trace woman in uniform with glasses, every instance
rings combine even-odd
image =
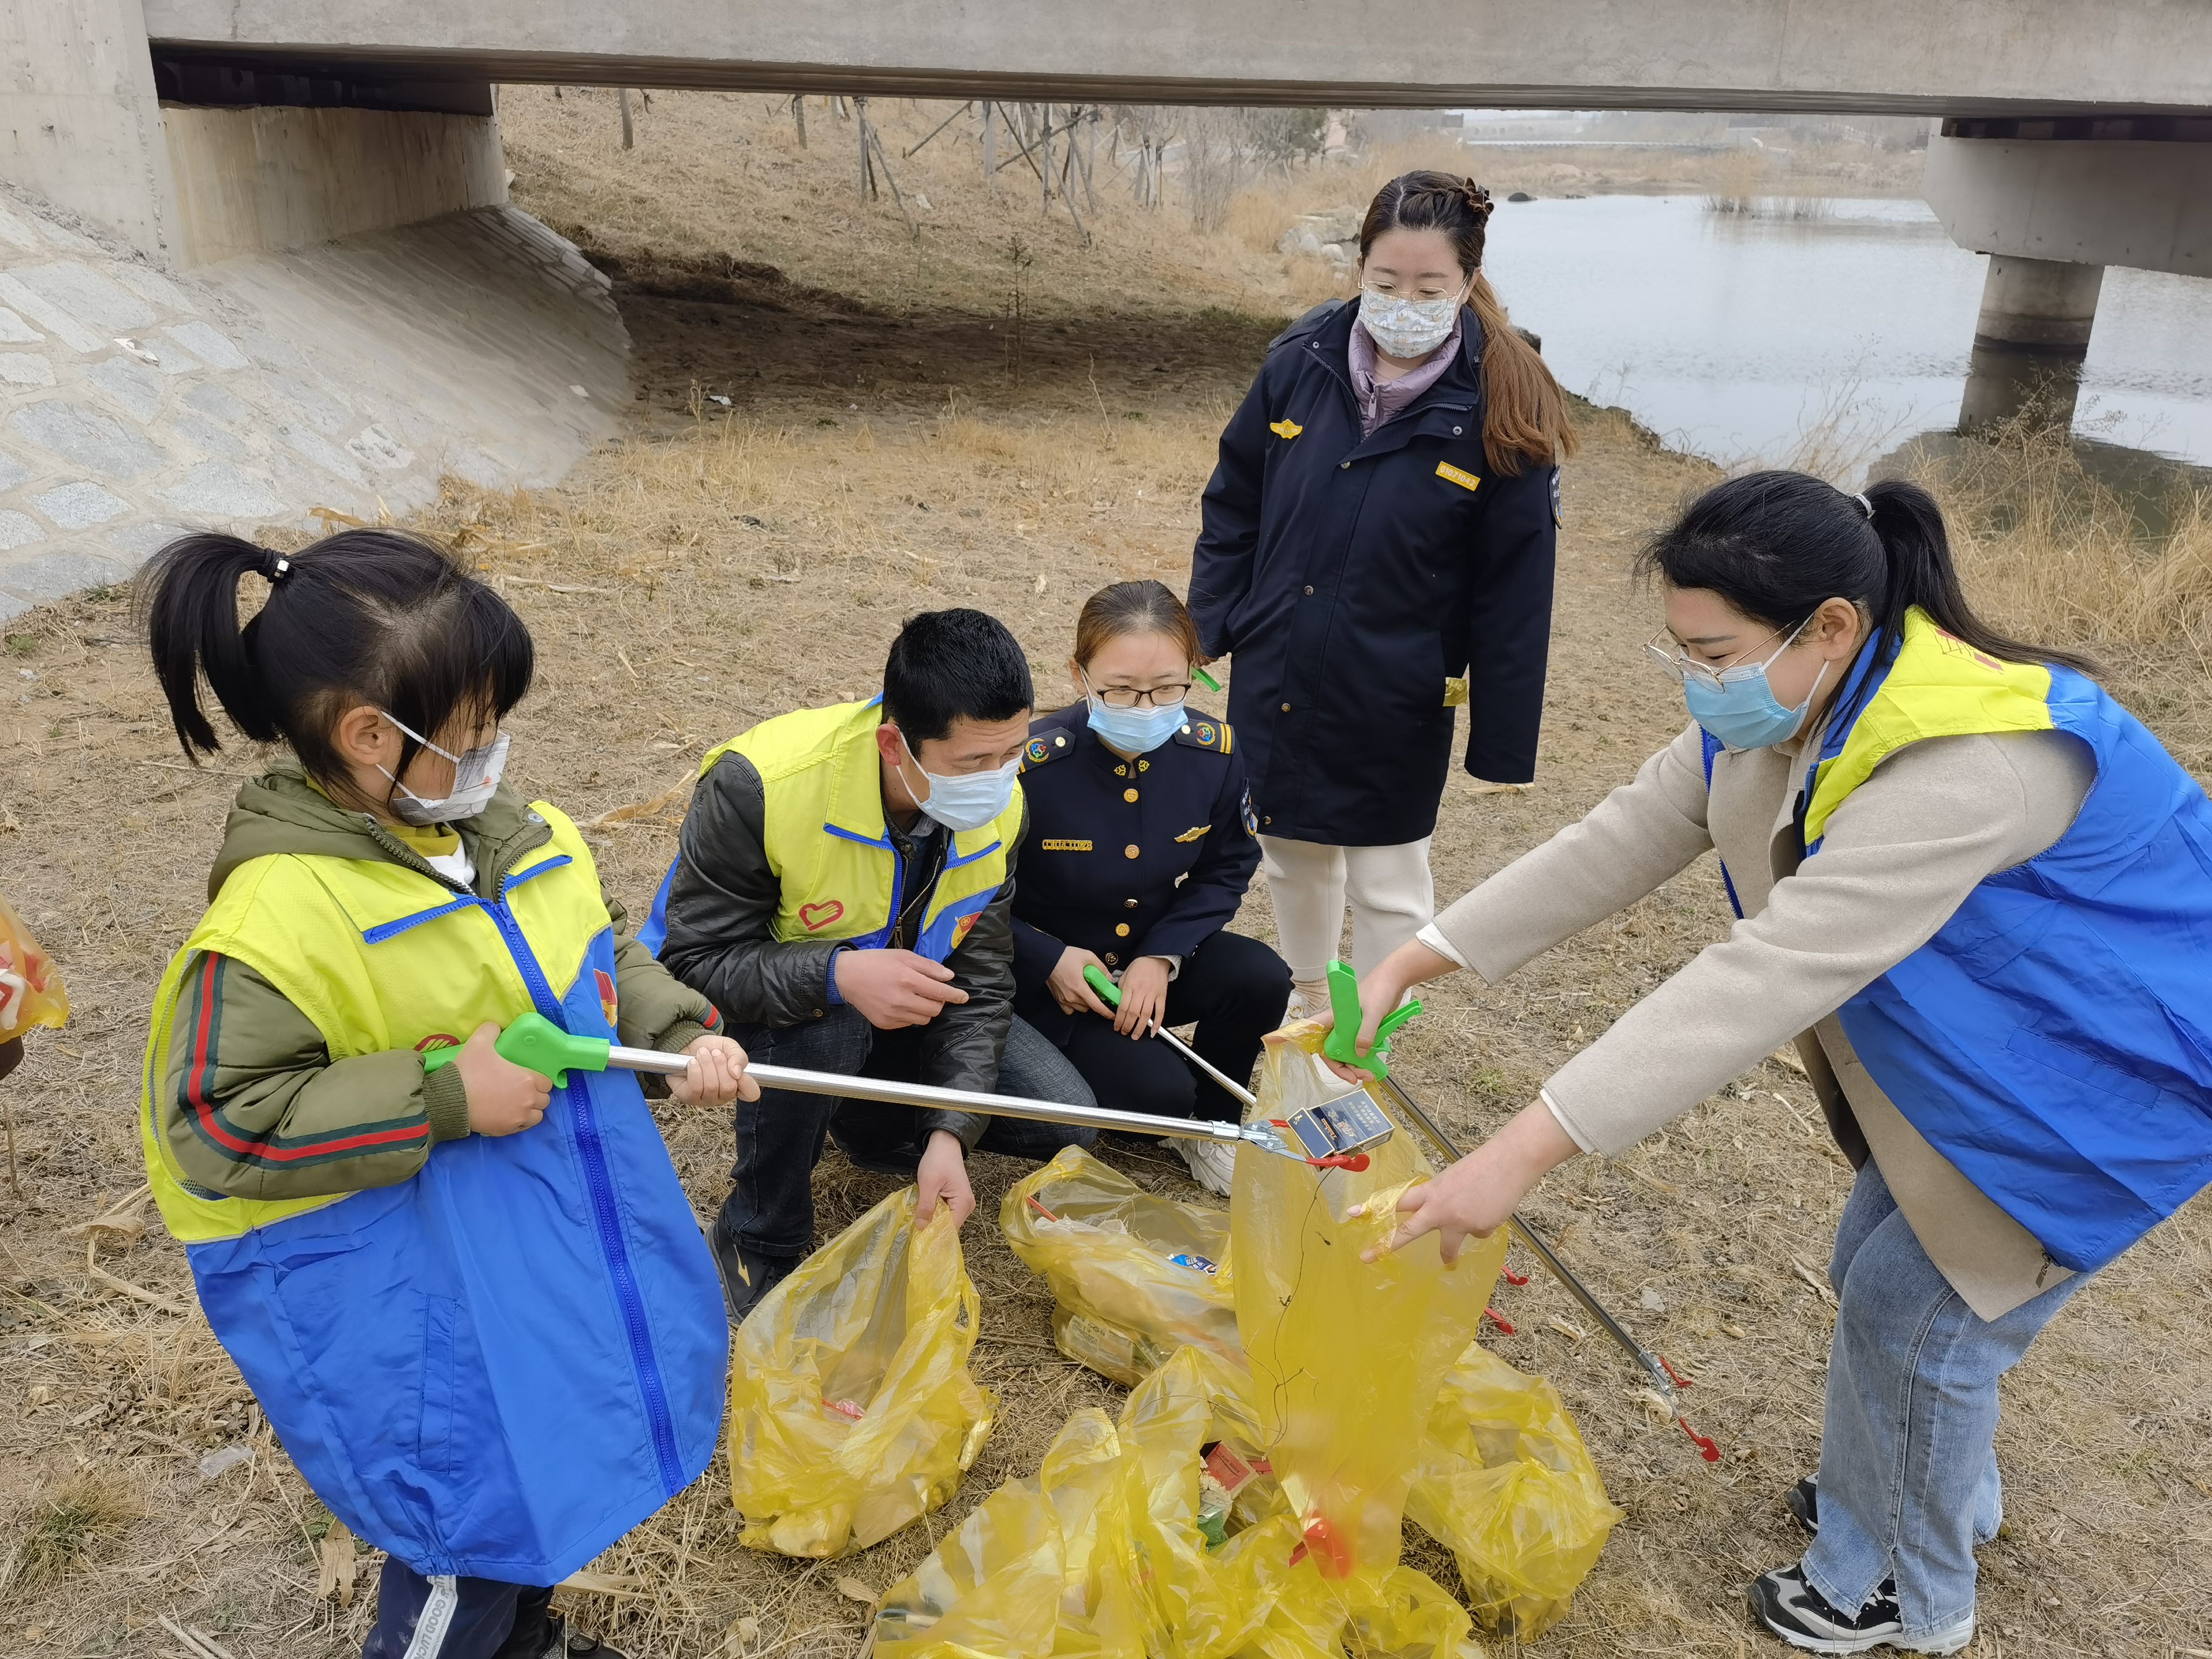
[[[1103,1106],[1163,1116],[1237,1121],[1240,1103],[1152,1033],[1196,1022],[1193,1048],[1240,1085],[1249,1080],[1265,1035],[1281,1023],[1291,986],[1282,958],[1261,941],[1228,932],[1259,860],[1242,752],[1228,723],[1188,707],[1198,635],[1185,606],[1158,580],[1117,582],[1091,596],[1081,611],[1068,671],[1078,701],[1034,722],[1020,775],[1030,813],[1012,911],[1018,1013],[1062,1048]],[[1173,1142],[1202,1186],[1227,1194],[1232,1149],[1186,1139]],[[1119,981],[1119,1008],[1103,1000],[1084,975],[1091,967]]]
[[[1562,393],[1533,345],[1512,329],[1481,270],[1491,199],[1473,180],[1425,170],[1392,179],[1372,202],[1360,231],[1360,298],[1316,307],[1273,342],[1251,390],[1220,438],[1218,465],[1205,493],[1189,594],[1206,659],[1235,655],[1229,710],[1245,751],[1279,936],[1306,1012],[1325,1006],[1324,968],[1337,953],[1350,900],[1353,963],[1363,974],[1431,920],[1434,901],[1427,854],[1452,750],[1456,705],[1468,706],[1467,771],[1495,784],[1530,781],[1537,750],[1553,592],[1558,462],[1575,449]]]

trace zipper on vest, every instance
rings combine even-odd
[[[617,1209],[605,1152],[586,1086],[579,1079],[566,1089],[596,1230],[622,1313],[665,1494],[672,1499],[685,1483],[665,1387]],[[483,906],[495,919],[541,1015],[566,1030],[562,1012],[520,928],[505,903],[506,878],[501,877],[499,898]]]

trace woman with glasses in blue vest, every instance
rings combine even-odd
[[[1710,848],[1719,853],[1736,924],[1574,1058],[1490,1141],[1404,1199],[1392,1249],[1433,1230],[1446,1253],[1501,1224],[1547,1170],[1581,1153],[1618,1154],[1794,1038],[1855,1176],[1828,1271],[1838,1297],[1819,1469],[1785,1495],[1812,1543],[1800,1563],[1763,1574],[1748,1591],[1765,1626],[1801,1650],[1847,1655],[1883,1645],[1950,1655],[1973,1638],[1977,1547],[1997,1534],[2002,1493],[1994,1449],[1999,1378],[2091,1276],[2212,1180],[2212,801],[2074,653],[2011,639],[1981,622],[1962,597],[1937,505],[1915,485],[1884,482],[1856,496],[1802,474],[1766,471],[1716,486],[1644,552],[1664,591],[1666,623],[1650,649],[1682,686],[1692,724],[1593,811],[1464,896],[1363,981],[1363,1006],[1384,1012],[1414,983],[1468,966],[1490,981],[1654,890]]]

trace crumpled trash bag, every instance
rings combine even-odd
[[[33,1025],[63,1026],[70,1007],[58,970],[15,909],[0,895],[0,1043],[17,1039]]]
[[[1156,1196],[1082,1149],[1073,1146],[1008,1189],[1001,1203],[1000,1224],[1015,1255],[1048,1280],[1056,1299],[1053,1323],[1055,1342],[1063,1354],[1126,1386],[1134,1387],[1184,1344],[1241,1360],[1228,1267],[1230,1218],[1218,1208]]]
[[[1116,1422],[1090,1407],[1072,1415],[1034,1476],[1003,1485],[878,1606],[874,1651],[884,1659],[1040,1659],[1055,1655],[1100,1659],[1342,1659],[1347,1646],[1370,1659],[1460,1659],[1472,1628],[1466,1612],[1436,1583],[1405,1566],[1369,1566],[1339,1579],[1323,1578],[1296,1516],[1282,1503],[1212,1549],[1197,1524],[1200,1448],[1218,1443],[1255,1453],[1246,1438],[1257,1424],[1247,1377],[1218,1358],[1186,1346],[1133,1392]]]
[[[733,1334],[727,1431],[733,1503],[744,1517],[744,1544],[795,1556],[823,1557],[873,1544],[951,1498],[991,1431],[996,1395],[975,1383],[967,1368],[981,1313],[949,1207],[941,1206],[927,1227],[915,1228],[916,1188],[892,1194],[803,1263],[763,1298]]]
[[[1406,1514],[1425,1531],[1453,1550],[1475,1617],[1486,1628],[1510,1630],[1525,1642],[1561,1619],[1623,1513],[1608,1500],[1591,1457],[1554,1388],[1542,1378],[1527,1375],[1472,1343],[1448,1374],[1430,1417],[1421,1463],[1408,1494]]]
[[[1455,1268],[1444,1268],[1433,1233],[1370,1266],[1359,1253],[1395,1231],[1395,1203],[1407,1188],[1434,1173],[1415,1132],[1403,1126],[1389,1141],[1370,1148],[1367,1170],[1321,1170],[1246,1146],[1238,1151],[1232,1200],[1233,1290],[1261,1440],[1324,1576],[1341,1577],[1396,1563],[1406,1494],[1421,1456],[1421,1441],[1446,1372],[1472,1340],[1506,1253],[1505,1231],[1467,1243]],[[1306,1023],[1268,1037],[1255,1118],[1279,1120],[1342,1093],[1346,1086],[1317,1059],[1322,1031]],[[1388,1097],[1370,1089],[1370,1095],[1391,1116]]]

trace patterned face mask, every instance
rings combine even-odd
[[[1431,299],[1416,299],[1383,294],[1370,289],[1362,289],[1359,305],[1360,321],[1381,351],[1399,360],[1423,358],[1449,337],[1463,298],[1458,294]]]

